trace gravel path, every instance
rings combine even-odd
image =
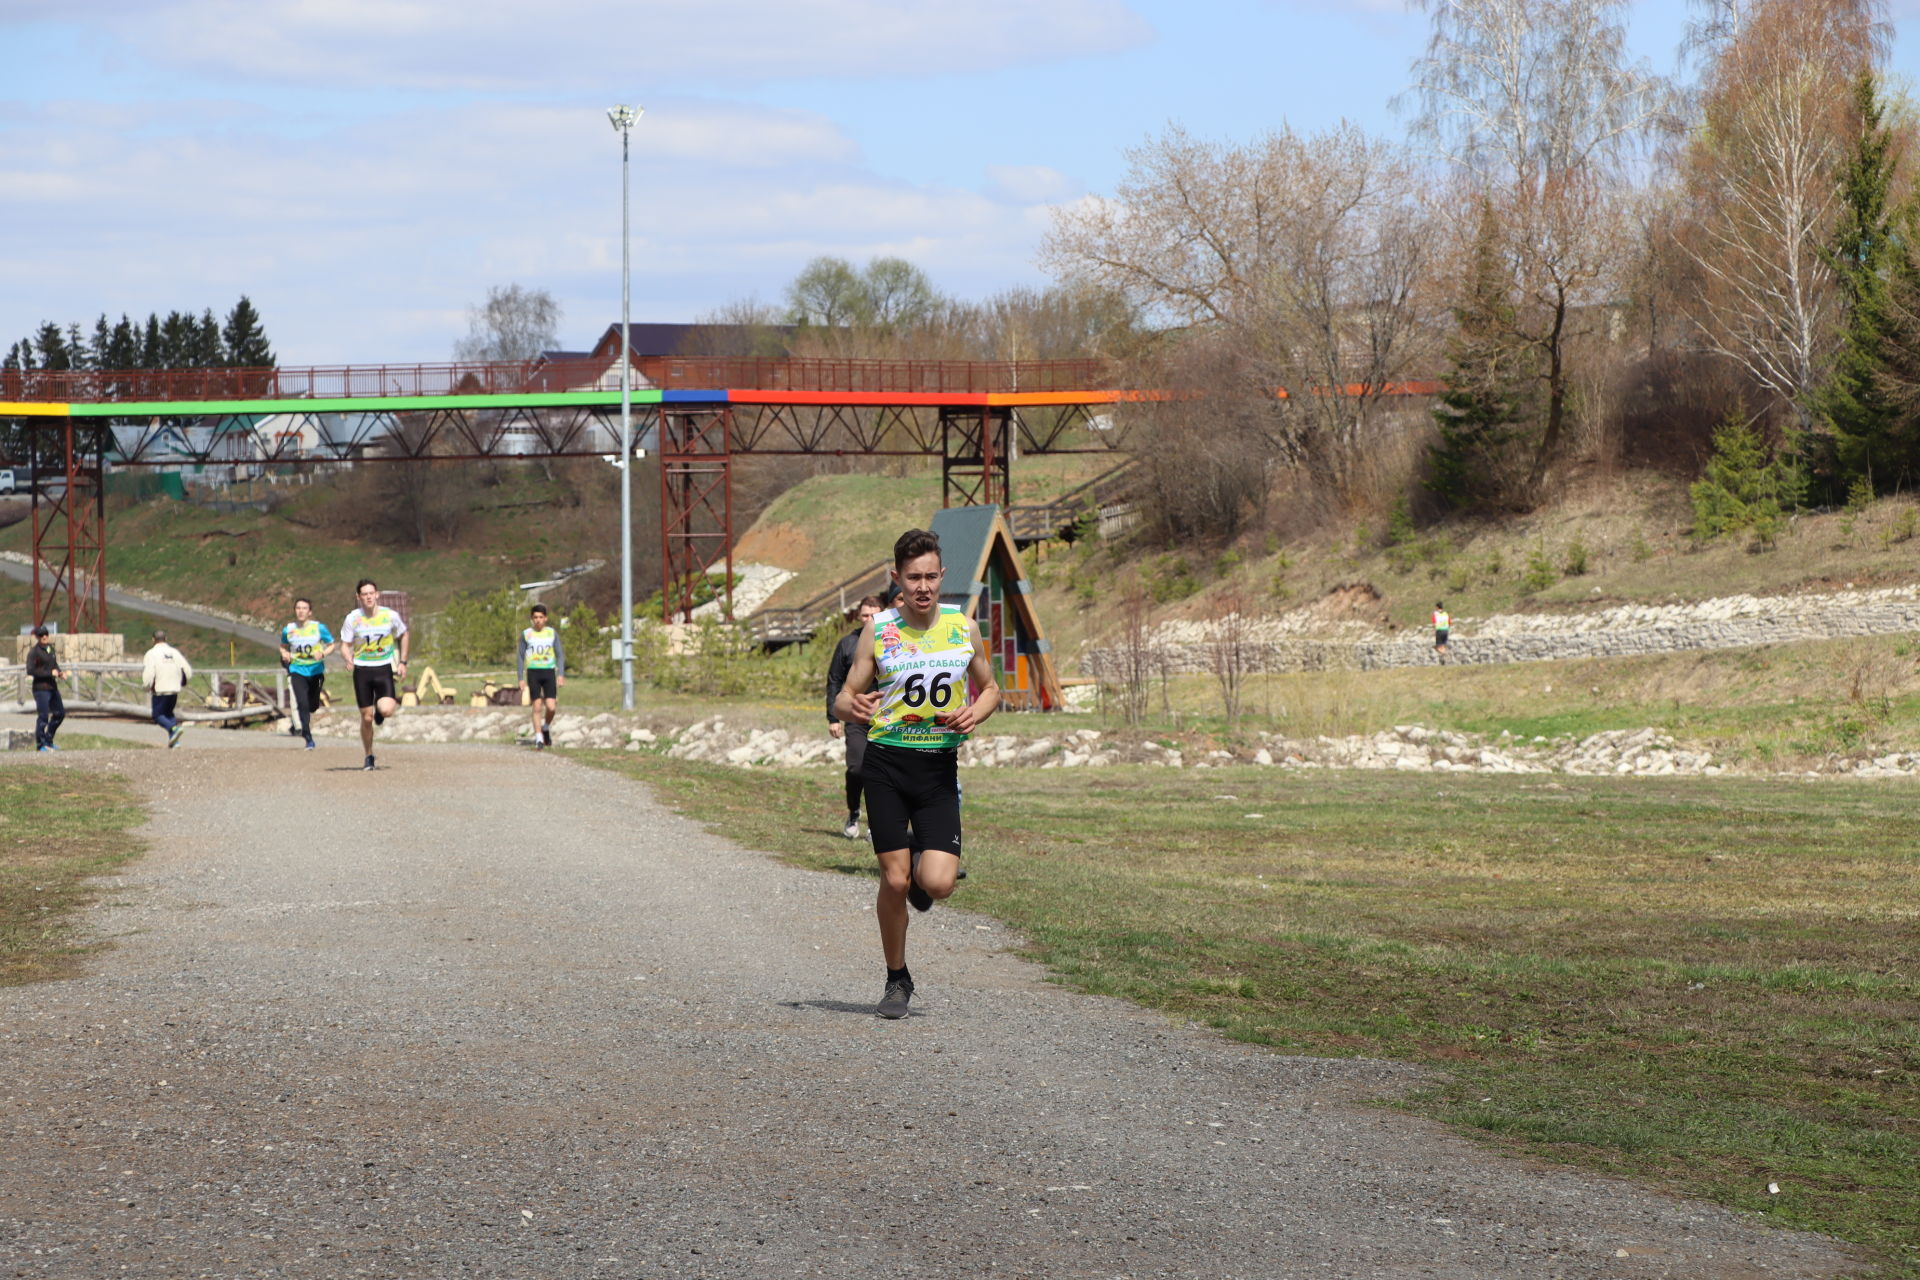
[[[151,798],[150,851],[92,923],[115,942],[79,980],[0,990],[0,1275],[82,1277],[943,1277],[1673,1277],[1825,1277],[1847,1270],[1838,1248],[1599,1178],[1491,1156],[1420,1122],[1354,1104],[1414,1079],[1395,1064],[1294,1059],[1235,1046],[1124,1004],[1065,992],[1005,951],[991,922],[943,907],[913,925],[917,1016],[895,1024],[871,1016],[879,972],[869,881],[789,870],[674,818],[631,782],[562,759],[485,747],[394,747],[364,776],[354,748],[265,741],[254,751],[119,752],[6,758],[0,768],[123,768]]]

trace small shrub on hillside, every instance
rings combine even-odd
[[[1643,531],[1636,528],[1630,553],[1634,563],[1643,563],[1652,558],[1653,554],[1653,549],[1647,541]]]
[[[1882,545],[1889,549],[1895,545],[1913,539],[1920,530],[1920,510],[1910,505],[1903,508],[1899,516],[1893,524],[1882,533]]]
[[[1801,504],[1808,480],[1790,450],[1772,450],[1743,412],[1735,409],[1713,435],[1714,447],[1703,478],[1691,486],[1695,537],[1707,540],[1744,529],[1753,530],[1761,542],[1770,544],[1780,528],[1785,512]]]
[[[708,697],[750,697],[809,700],[817,694],[830,650],[841,634],[829,626],[808,642],[765,654],[749,630],[708,618],[681,632],[676,643],[670,643],[665,628],[649,627],[636,634],[636,656],[648,682],[664,690]]]
[[[1859,520],[1870,505],[1875,495],[1870,480],[1863,475],[1855,478],[1848,492],[1839,528],[1846,547],[1851,547]]]
[[[1557,582],[1562,575],[1543,545],[1535,549],[1528,559],[1526,571],[1522,578],[1522,585],[1526,592],[1533,593],[1543,590]]]
[[[1168,554],[1149,564],[1143,572],[1144,582],[1154,601],[1162,604],[1187,598],[1199,591],[1203,585],[1185,558],[1177,554]]]
[[[1562,568],[1566,576],[1583,576],[1589,571],[1589,552],[1583,540],[1577,536],[1565,550]]]
[[[556,626],[563,630],[569,672],[585,676],[611,675],[614,666],[609,645],[600,633],[603,626],[618,623],[617,608],[609,618],[603,620],[590,605],[578,604],[563,609]]]
[[[1471,571],[1466,565],[1455,564],[1450,570],[1447,577],[1447,588],[1450,594],[1457,595],[1464,593],[1471,584]]]
[[[1242,564],[1242,558],[1239,552],[1231,548],[1222,552],[1218,557],[1214,566],[1215,577],[1227,577]]]
[[[1401,546],[1411,542],[1416,538],[1417,531],[1405,497],[1397,498],[1389,514],[1384,541],[1387,547]]]
[[[462,666],[500,667],[514,662],[516,633],[526,625],[526,595],[511,586],[491,592],[457,597],[422,629],[422,649],[438,663]]]
[[[1503,555],[1498,551],[1493,551],[1487,558],[1484,565],[1484,572],[1488,578],[1496,581],[1505,577],[1506,569]]]

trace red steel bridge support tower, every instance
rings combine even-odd
[[[107,630],[103,467],[106,435],[103,429],[76,424],[71,418],[31,432],[28,455],[32,469],[31,546],[35,625],[52,622],[71,633]],[[66,607],[64,620],[50,616],[63,601]]]

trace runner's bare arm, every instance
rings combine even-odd
[[[973,654],[968,665],[968,681],[980,691],[973,700],[948,716],[943,722],[945,727],[955,732],[970,733],[995,712],[1001,701],[1000,693],[983,640],[976,628],[973,638]]]

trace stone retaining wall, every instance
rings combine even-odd
[[[1582,615],[1505,615],[1483,620],[1457,618],[1448,661],[1463,664],[1513,663],[1744,647],[1764,644],[1920,632],[1920,586],[1773,598],[1738,596],[1685,605],[1633,605]],[[1276,619],[1245,623],[1249,670],[1268,672],[1366,670],[1436,664],[1430,632],[1391,638],[1325,639],[1297,634],[1296,614]],[[1208,672],[1218,624],[1178,623],[1156,629],[1148,650],[1150,669],[1177,674]],[[1122,672],[1123,653],[1109,645],[1083,651],[1082,668],[1090,675],[1109,678]]]

